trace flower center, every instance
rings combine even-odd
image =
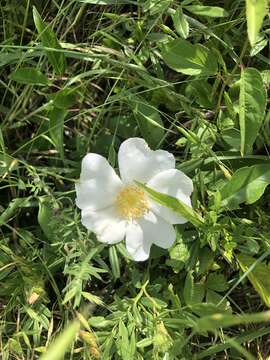
[[[125,218],[129,220],[136,219],[142,217],[149,209],[149,205],[146,197],[144,192],[135,185],[127,185],[120,191],[116,199],[116,206],[119,214]]]

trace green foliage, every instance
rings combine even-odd
[[[270,354],[266,345],[269,337],[269,278],[269,204],[270,194],[269,181],[270,113],[267,98],[270,83],[268,54],[269,20],[266,1],[223,1],[219,2],[190,0],[87,0],[65,1],[10,0],[1,2],[0,101],[0,314],[0,359],[101,359],[105,360],[212,359],[267,359]],[[94,233],[87,232],[80,222],[81,215],[75,204],[74,185],[80,174],[81,159],[88,152],[95,152],[105,156],[118,172],[117,153],[121,142],[133,136],[143,137],[152,149],[163,149],[175,154],[176,167],[193,179],[192,209],[176,199],[141,185],[153,200],[176,211],[187,219],[188,223],[175,225],[177,239],[171,248],[166,250],[153,246],[147,263],[132,262],[123,242],[110,246],[98,242]]]
[[[73,323],[67,325],[67,326],[54,342],[51,345],[44,355],[43,353],[43,355],[39,358],[42,360],[58,360],[62,359],[65,353],[72,344],[78,332],[80,327],[80,323],[78,321],[74,321]]]
[[[158,203],[172,210],[185,218],[196,226],[199,226],[203,224],[203,220],[201,216],[197,213],[189,206],[183,203],[182,201],[175,198],[171,196],[160,193],[140,183],[138,183],[139,186],[146,191],[151,198]]]
[[[257,262],[254,258],[245,254],[241,254],[236,257],[243,272],[247,272],[247,276],[262,299],[269,308],[270,306],[270,280],[268,275],[269,273],[269,265],[261,262]]]
[[[246,8],[247,26],[248,36],[252,47],[255,45],[257,38],[259,32],[263,22],[264,17],[266,16],[267,12],[268,1],[266,0],[258,0],[254,1],[250,0],[246,0]]]
[[[49,84],[48,78],[40,71],[34,68],[28,68],[24,67],[14,71],[10,76],[11,80],[13,80],[23,84],[27,84],[45,86]]]
[[[180,36],[185,39],[188,37],[189,31],[189,24],[185,17],[181,6],[178,6],[176,10],[172,15],[172,19],[174,24],[175,29]]]
[[[133,112],[142,136],[149,144],[151,147],[155,148],[159,144],[162,139],[164,135],[164,125],[160,115],[157,109],[153,106],[144,102],[138,102],[140,101],[134,103],[133,108]]]
[[[211,6],[193,5],[189,5],[185,6],[185,9],[192,13],[196,15],[212,17],[224,17],[228,16],[228,15],[227,11],[220,7],[215,6]]]
[[[260,72],[252,68],[248,68],[243,70],[242,69],[240,83],[239,108],[239,121],[240,125],[241,145],[241,154],[247,154],[251,153],[253,144],[257,137],[258,132],[263,122],[266,103],[266,91],[262,79]]]
[[[221,199],[221,204],[227,208],[234,209],[244,202],[251,204],[255,202],[264,194],[265,188],[270,184],[269,164],[260,164],[258,165],[254,165],[250,167],[245,167],[241,168],[236,171],[228,182],[222,187],[220,191]]]
[[[50,48],[57,50],[61,50],[62,49],[53,30],[43,21],[40,15],[35,7],[33,7],[33,16],[36,28],[41,38],[42,44],[45,48]],[[60,75],[64,73],[66,65],[65,62],[65,57],[64,53],[59,52],[55,51],[50,51],[46,49],[46,53],[49,61],[53,67],[56,73]]]
[[[168,66],[174,70],[181,73],[188,75],[214,75],[217,71],[217,61],[214,54],[206,47],[199,44],[194,45],[187,41],[182,39],[176,39],[165,44],[162,49],[162,55],[163,59]]]

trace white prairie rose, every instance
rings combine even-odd
[[[157,191],[177,198],[189,206],[191,206],[190,196],[193,190],[192,180],[182,172],[176,169],[174,156],[169,152],[162,150],[152,151],[142,138],[130,138],[121,144],[118,155],[119,170],[121,178],[117,175],[106,159],[100,155],[93,153],[87,154],[83,159],[80,179],[76,186],[76,204],[82,211],[82,224],[88,229],[96,234],[98,240],[103,243],[112,244],[118,243],[125,238],[127,250],[135,261],[145,261],[149,256],[151,244],[167,249],[174,243],[176,234],[172,224],[184,224],[187,220],[169,209],[152,201],[144,191],[136,185],[135,181],[140,182]]]

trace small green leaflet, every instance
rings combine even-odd
[[[231,210],[236,209],[241,203],[246,202],[247,204],[251,204],[258,200],[263,194],[267,186],[270,182],[270,168],[269,164],[259,164],[248,167],[244,167],[237,170],[233,175],[228,183],[220,190],[221,198],[221,205]]]
[[[182,216],[192,223],[193,225],[197,226],[201,226],[204,222],[203,218],[190,207],[179,200],[169,195],[164,194],[156,191],[139,182],[136,182],[152,199],[161,205],[162,205],[168,208]]]
[[[247,68],[241,71],[240,87],[239,104],[239,121],[240,125],[241,145],[241,151],[242,155],[251,153],[253,144],[257,137],[258,132],[263,122],[266,104],[266,90],[264,86],[262,77],[259,71],[253,68]]]
[[[263,20],[267,13],[267,9],[268,1],[266,0],[246,0],[246,9],[247,27],[248,35],[250,43],[252,47],[255,45],[257,37],[261,27]]]

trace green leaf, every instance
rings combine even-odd
[[[0,176],[4,176],[5,173],[10,173],[18,168],[18,160],[9,155],[5,152],[4,140],[2,135],[1,128],[0,131],[0,147],[4,150],[0,151]]]
[[[49,81],[47,77],[40,71],[35,68],[25,67],[26,68],[21,68],[11,73],[10,77],[11,79],[20,83],[34,85],[45,86],[49,84]]]
[[[228,16],[228,12],[224,9],[220,7],[213,6],[193,5],[188,5],[183,8],[196,15],[202,16],[215,17],[224,17]]]
[[[52,203],[45,200],[47,199],[41,198],[40,197],[39,206],[38,217],[38,221],[42,230],[48,239],[48,240],[53,241],[55,237],[54,238],[54,233],[53,229],[51,225],[51,220],[54,216],[53,209],[51,204]]]
[[[90,326],[96,328],[100,329],[105,328],[113,327],[115,324],[112,320],[107,320],[102,316],[91,316],[88,321]]]
[[[164,125],[159,113],[154,106],[150,105],[145,102],[141,102],[132,102],[134,116],[138,124],[138,126],[143,137],[151,147],[155,148],[160,142],[164,135]]]
[[[190,207],[179,200],[169,195],[164,194],[156,191],[150,188],[145,185],[138,182],[136,182],[139,186],[143,188],[152,199],[161,205],[162,205],[168,208],[182,216],[192,223],[193,225],[197,226],[201,226],[204,222],[203,218]]]
[[[263,194],[267,185],[269,185],[270,181],[270,168],[268,164],[259,164],[249,167],[245,167],[241,168],[235,172],[228,183],[220,190],[221,198],[221,205],[231,210],[237,208],[241,203],[246,202],[247,204],[251,204],[258,200]]]
[[[218,292],[222,292],[227,290],[229,286],[223,274],[220,274],[212,273],[208,276],[207,281],[207,285],[206,283],[207,288]]]
[[[29,200],[29,198],[16,198],[9,202],[9,203],[6,209],[1,213],[0,218],[0,226],[1,226],[7,223],[11,217],[15,214],[18,208],[23,208],[21,207],[27,206],[27,204]]]
[[[55,106],[60,109],[67,109],[74,105],[76,103],[77,97],[77,90],[72,88],[66,88],[54,93],[49,95],[49,98],[54,101],[54,106]]]
[[[153,0],[146,0],[143,5],[143,10],[145,11],[149,11],[150,13],[150,15],[160,14],[164,12],[169,6],[172,2],[172,0],[157,0],[159,1]],[[138,6],[138,2],[136,5]]]
[[[248,270],[257,260],[252,257],[244,254],[240,254],[237,256],[237,260],[243,272],[248,272],[247,276],[250,281],[255,289],[257,291],[261,298],[268,307],[270,307],[270,275],[269,277],[270,270],[270,266],[265,263],[259,262],[254,266],[256,267],[249,272]]]
[[[257,37],[261,27],[263,20],[267,13],[267,9],[268,1],[266,0],[246,0],[246,9],[247,27],[248,35],[250,43],[252,47],[255,45]]]
[[[259,130],[264,118],[264,114],[266,105],[266,90],[263,83],[262,77],[259,71],[253,68],[247,68],[241,71],[240,87],[239,104],[239,121],[240,125],[241,145],[241,151],[242,155],[252,152],[252,146],[256,139]]]
[[[257,329],[254,331],[246,331],[239,335],[231,338],[230,339],[220,343],[215,344],[197,354],[196,355],[196,359],[210,358],[210,356],[215,356],[215,358],[217,358],[216,354],[227,349],[231,349],[232,345],[231,344],[231,340],[236,341],[240,344],[243,343],[247,343],[265,335],[269,335],[270,331],[270,327],[265,327],[267,328]]]
[[[40,360],[62,360],[65,353],[75,340],[78,332],[80,328],[80,324],[79,321],[74,321],[66,327],[66,328],[55,340],[49,347],[48,351],[40,357]]]
[[[122,320],[120,320],[119,324],[119,328],[118,337],[117,346],[121,355],[121,358],[126,359],[132,359],[133,357],[133,349],[131,349],[129,337],[127,328],[126,327]]]
[[[110,246],[109,251],[109,258],[111,266],[114,279],[116,279],[120,278],[120,267],[119,260],[116,248],[115,246]]]
[[[185,39],[188,37],[189,31],[189,24],[184,15],[181,6],[179,6],[176,10],[174,14],[173,13],[172,18],[175,29],[180,36]]]
[[[63,138],[64,124],[64,120],[68,113],[68,111],[66,110],[55,107],[50,111],[49,115],[49,119],[50,121],[49,125],[50,127],[49,132],[56,149],[60,155],[60,156],[63,160],[64,154]]]
[[[215,56],[209,49],[199,43],[194,45],[187,41],[183,39],[176,39],[167,43],[162,46],[162,55],[163,59],[168,66],[174,70],[182,73],[188,75],[211,75],[216,74],[217,70],[217,61]]]
[[[35,25],[39,35],[41,39],[42,45],[47,48],[53,48],[51,49],[61,50],[62,48],[59,43],[55,34],[51,28],[45,22],[44,23],[37,10],[36,7],[33,7],[33,16]],[[65,72],[66,64],[65,56],[63,52],[59,51],[53,51],[45,50],[49,61],[53,67],[55,72],[59,75],[61,75]]]
[[[226,299],[223,299],[223,296],[222,296],[216,292],[212,290],[207,289],[206,296],[206,302],[211,304],[211,303],[218,307],[218,309],[222,310],[226,310],[229,306],[229,304]]]
[[[170,260],[166,260],[166,264],[172,267],[175,272],[177,273],[186,265],[189,260],[191,256],[190,249],[190,244],[185,243],[182,238],[179,238],[172,248],[170,248],[169,252],[170,256]]]
[[[75,0],[78,2],[86,3],[90,4],[103,5],[111,5],[128,4],[133,4],[137,5],[138,4],[134,1],[126,0]]]
[[[203,284],[197,283],[195,285],[192,273],[193,272],[188,272],[187,276],[186,277],[184,288],[184,292],[183,292],[185,303],[190,306],[201,303],[204,297],[205,292],[205,288]]]
[[[236,315],[232,315],[225,313],[218,313],[208,316],[203,317],[198,320],[195,327],[195,332],[209,331],[213,331],[221,327],[228,327],[243,324],[258,323],[265,322],[269,322],[270,318],[270,311],[265,312],[250,314]]]

